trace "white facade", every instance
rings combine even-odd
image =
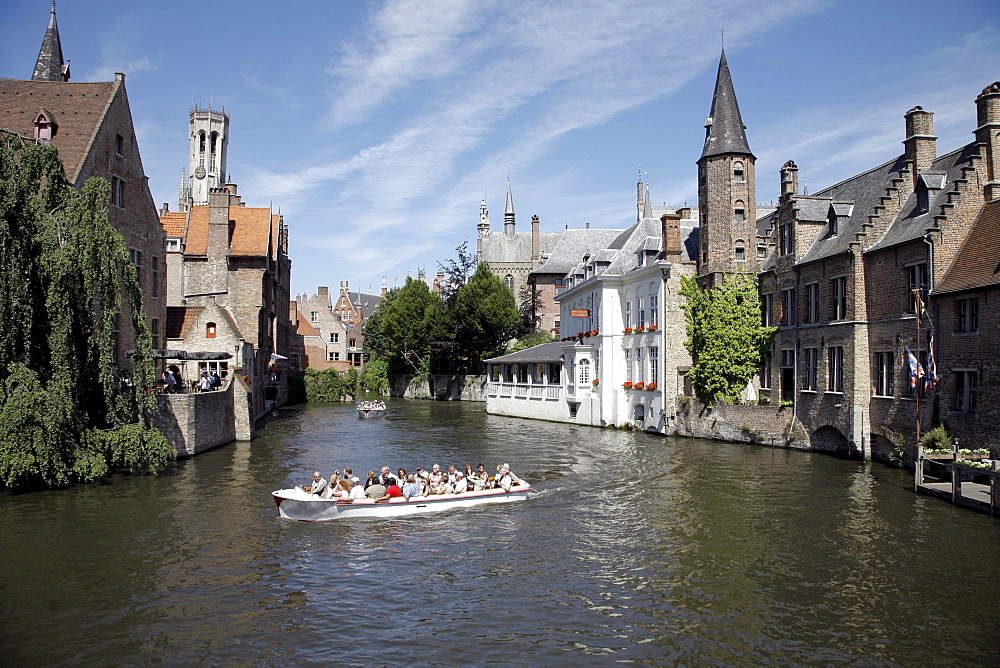
[[[181,211],[185,211],[189,196],[194,205],[207,205],[210,189],[224,187],[227,179],[227,157],[229,117],[225,111],[216,111],[195,106],[189,112],[189,161],[186,177],[182,177],[182,182],[179,205]]]

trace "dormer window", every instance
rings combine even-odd
[[[829,236],[837,236],[839,232],[839,224],[838,217],[834,209],[832,207],[828,214],[828,222]]]
[[[48,111],[41,108],[34,118],[34,128],[33,135],[35,139],[42,143],[48,143],[53,139],[57,131],[58,126],[53,117]]]

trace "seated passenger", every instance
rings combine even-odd
[[[483,491],[486,487],[486,481],[478,476],[475,472],[465,477],[468,484],[472,491]]]
[[[432,488],[440,484],[444,477],[440,469],[439,465],[435,464],[432,467],[429,479],[429,482]]]
[[[524,481],[511,472],[508,464],[504,463],[500,468],[496,482],[497,486],[503,489],[508,493],[512,487],[524,484]]]
[[[373,500],[376,502],[403,497],[403,493],[400,487],[393,481],[386,489],[384,495]]]
[[[354,500],[362,499],[366,498],[366,491],[364,486],[360,484],[356,484],[349,488],[349,499]],[[349,482],[348,480],[343,482]]]
[[[386,493],[387,486],[381,484],[376,482],[366,488],[365,493],[368,498],[374,499],[383,497]]]
[[[368,471],[367,475],[367,479],[364,485],[366,489],[370,486],[376,482],[376,477],[374,471]]]
[[[328,484],[319,471],[315,471],[313,475],[313,480],[310,489],[308,490],[310,494],[316,495],[322,497],[328,486]],[[303,488],[298,488],[301,489],[306,490]]]
[[[461,471],[457,471],[455,475],[455,481],[450,484],[453,493],[458,494],[468,491],[468,483],[464,475]]]
[[[408,501],[410,498],[423,496],[423,486],[418,480],[416,475],[411,474],[407,477],[407,481],[402,489],[404,498],[405,497]]]

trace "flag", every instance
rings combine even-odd
[[[919,379],[924,377],[925,373],[918,360],[908,347],[909,346],[904,346],[908,369],[910,384],[911,388],[915,388]]]
[[[924,379],[924,390],[929,391],[935,387],[939,381],[939,377],[936,371],[936,364],[934,350],[934,343],[933,336],[930,337],[929,350],[926,368],[926,376]]]

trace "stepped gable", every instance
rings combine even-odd
[[[979,149],[973,142],[963,147],[934,160],[929,169],[924,170],[920,173],[917,189],[906,199],[886,233],[872,245],[864,250],[867,252],[880,250],[919,239],[927,233],[928,229],[939,227],[935,217],[947,215],[951,207],[951,198],[950,193],[957,192],[957,183],[966,178],[966,170],[972,170],[972,156],[979,156]],[[922,201],[921,189],[925,192],[926,200]]]
[[[58,126],[51,143],[58,148],[68,180],[76,186],[84,160],[120,85],[120,82],[74,83],[55,81],[31,81],[8,79],[0,79],[0,127],[11,130],[24,137],[34,137],[35,130],[34,121],[39,111],[44,108],[56,110],[53,119]]]
[[[870,215],[876,212],[875,206],[880,204],[888,189],[893,187],[893,180],[902,178],[901,173],[908,164],[902,155],[877,167],[809,196],[795,196],[794,203],[800,213],[800,220],[820,222],[826,219],[830,205],[835,202],[853,204],[850,216],[840,224],[839,233],[832,236],[821,232],[798,263],[805,263],[846,253],[857,240],[856,235],[863,235],[868,228]]]
[[[1000,200],[994,200],[985,204],[981,209],[970,232],[962,243],[954,260],[942,279],[932,292],[936,294],[1000,285],[1000,206]]]

